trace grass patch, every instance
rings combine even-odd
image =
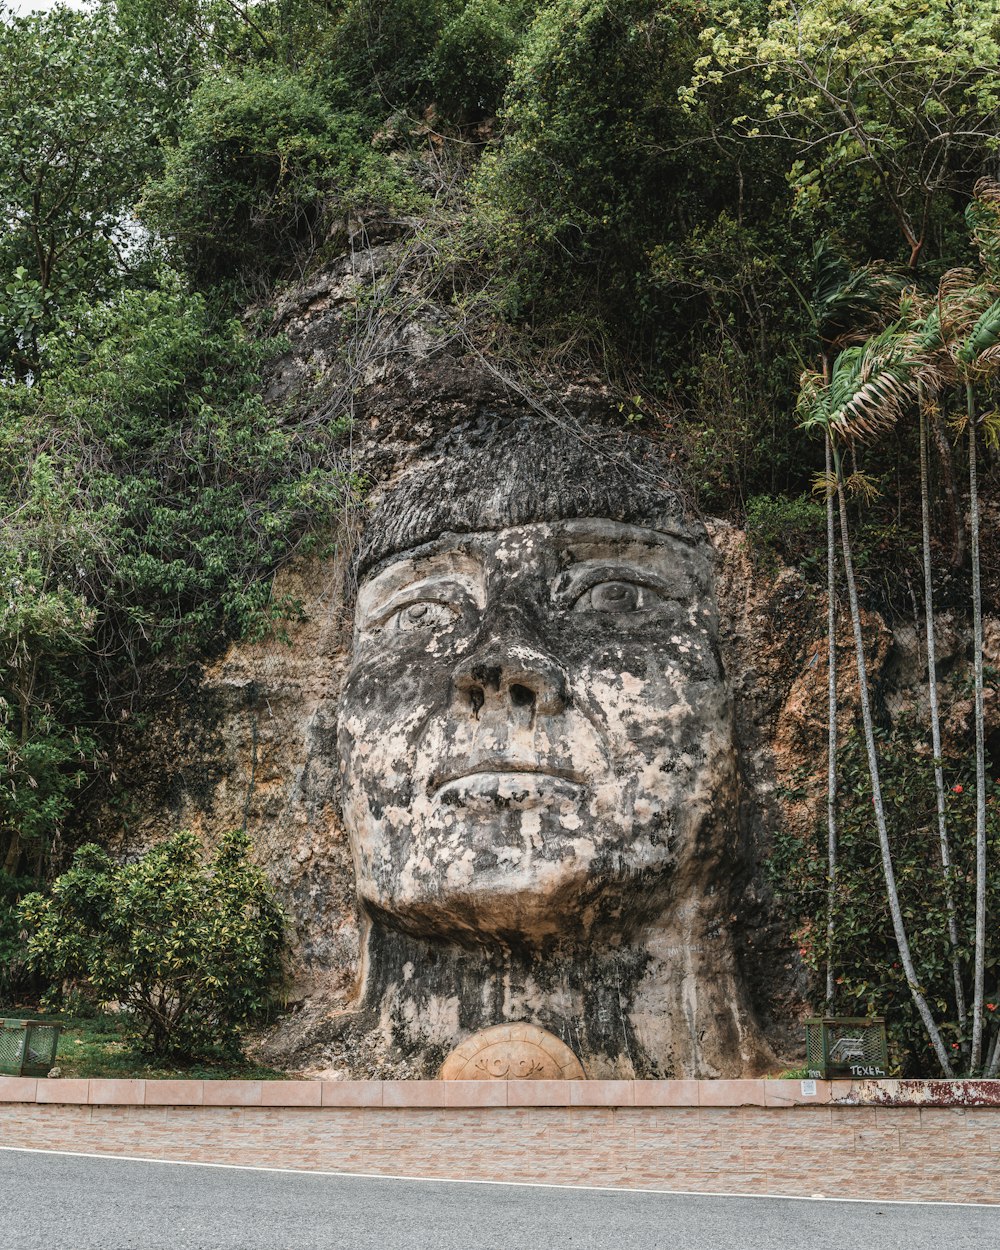
[[[179,1063],[156,1061],[136,1054],[128,1048],[122,1036],[121,1022],[113,1014],[82,1017],[34,1012],[27,1017],[62,1025],[56,1061],[61,1077],[68,1078],[219,1079],[269,1080],[287,1078],[285,1072],[256,1064],[248,1060],[200,1061],[185,1065]]]

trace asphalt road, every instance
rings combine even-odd
[[[26,1250],[384,1250],[735,1250],[844,1250],[848,1247],[882,1250],[982,1250],[1000,1238],[1000,1208],[740,1198],[345,1177],[164,1164],[0,1149],[0,1245]]]

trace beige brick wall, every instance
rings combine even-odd
[[[989,1107],[869,1106],[823,1104],[802,1106],[342,1106],[245,1106],[6,1102],[0,1105],[0,1145],[218,1163],[465,1180],[497,1180],[717,1192],[1000,1202],[1000,1111]]]

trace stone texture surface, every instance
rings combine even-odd
[[[437,1108],[462,1105],[507,1106],[603,1106],[740,1108],[757,1105],[773,1108],[868,1107],[868,1125],[901,1108],[946,1114],[970,1108],[1000,1108],[1000,1080],[857,1080],[853,1081],[743,1080],[702,1081],[696,1080],[572,1080],[560,1079],[355,1081],[210,1081],[0,1078],[0,1103],[88,1105],[123,1108],[127,1106],[302,1107],[356,1107]]]
[[[718,658],[709,551],[702,528],[684,517],[664,464],[654,480],[644,481],[642,453],[623,440],[611,467],[562,432],[508,413],[481,417],[431,443],[385,491],[364,534],[350,667],[340,697],[338,738],[345,823],[350,834],[366,926],[360,1003],[367,1017],[351,1029],[431,1059],[464,1035],[496,1022],[542,1021],[576,1050],[588,1076],[738,1075],[773,1063],[747,1003],[729,929],[732,878],[739,859],[731,704]],[[484,462],[495,471],[472,477]]]
[[[459,1045],[446,1059],[438,1075],[441,1080],[483,1081],[500,1080],[583,1080],[585,1074],[579,1059],[560,1039],[534,1025],[525,1024],[518,1026],[503,1025],[480,1031]]]
[[[163,1107],[5,1104],[0,1107],[0,1141],[9,1146],[223,1163],[373,1174],[715,1192],[1000,1203],[996,1180],[1000,1159],[1000,1111],[988,1108],[808,1107],[574,1106],[298,1107]],[[508,1091],[515,1082],[441,1082],[439,1090]],[[524,1082],[524,1089],[579,1089],[579,1082]]]

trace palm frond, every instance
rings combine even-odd
[[[944,340],[939,307],[935,304],[924,312],[923,319],[915,324],[913,332],[916,339],[916,350],[923,352],[935,352],[943,346]]]
[[[814,285],[811,300],[818,336],[822,342],[832,347],[840,348],[859,341],[874,327],[894,316],[900,295],[905,285],[904,278],[883,262],[875,262],[859,267],[852,266],[828,238],[817,243],[813,250]]]
[[[953,362],[942,333],[938,312],[935,305],[927,315],[924,321],[918,324],[909,335],[909,349],[912,359],[917,362],[915,366],[915,380],[919,388],[928,395],[936,394],[953,382],[955,373]]]
[[[966,209],[966,220],[974,243],[979,253],[981,263],[986,271],[994,275],[1000,274],[1000,183],[991,178],[981,178],[974,187],[972,199]]]
[[[950,357],[947,351],[941,324],[940,310],[936,298],[922,294],[913,287],[905,289],[900,299],[898,324],[905,339],[900,345],[902,351],[914,362],[916,383],[922,391],[936,393],[949,381],[952,371]]]
[[[863,347],[846,349],[835,362],[830,385],[830,429],[844,442],[869,441],[890,429],[917,397],[917,375],[921,362],[912,339],[900,324],[896,323],[867,342]]]
[[[1000,298],[995,298],[988,306],[983,309],[957,352],[958,359],[965,364],[975,364],[980,362],[984,354],[1000,342]]]
[[[994,451],[1000,444],[1000,412],[995,410],[982,415],[977,422],[977,427],[982,431],[986,444]]]
[[[955,267],[946,271],[939,280],[938,291],[938,301],[949,302],[964,295],[968,290],[976,286],[976,273],[971,267]]]
[[[825,499],[831,498],[837,494],[837,479],[836,474],[832,472],[828,473],[824,470],[814,474],[811,487],[812,493]]]
[[[938,290],[937,305],[942,337],[952,350],[958,352],[972,333],[980,319],[1000,296],[1000,288],[988,281],[977,280],[974,272],[966,268],[957,268],[948,271],[941,279]]]
[[[936,307],[934,300],[911,285],[903,288],[899,296],[898,309],[896,320],[911,326],[915,326],[923,322]]]
[[[936,298],[938,322],[943,340],[947,343],[956,337],[962,337],[962,326],[970,320],[965,310],[969,291],[976,286],[976,273],[969,267],[956,267],[945,272],[939,281]]]
[[[810,431],[825,425],[828,413],[828,387],[824,375],[816,370],[806,370],[800,375],[799,392],[796,405],[796,411],[801,428]]]
[[[973,203],[991,204],[1000,208],[1000,181],[994,178],[986,176],[978,179],[973,189]]]

